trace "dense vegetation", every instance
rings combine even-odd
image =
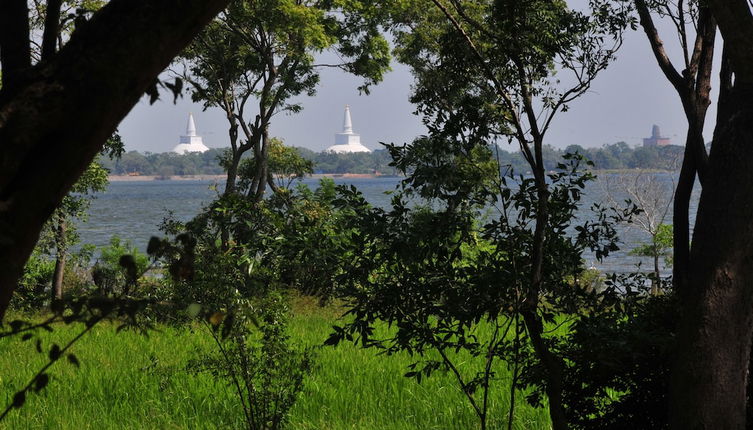
[[[548,170],[553,170],[566,152],[578,152],[594,162],[594,169],[649,169],[676,170],[682,161],[682,147],[677,146],[657,147],[631,147],[623,142],[607,144],[599,148],[586,148],[576,145],[569,146],[563,150],[548,145],[544,147],[544,159]],[[225,173],[218,160],[223,153],[222,149],[211,149],[204,153],[192,153],[181,155],[173,153],[142,153],[131,151],[124,153],[119,160],[104,159],[101,164],[113,174],[120,175],[138,174],[143,175],[154,175],[167,177],[177,175],[217,175]],[[388,152],[383,149],[367,153],[340,154],[328,152],[315,152],[305,148],[295,148],[302,157],[313,162],[314,173],[337,174],[351,173],[362,174],[377,174],[395,175],[396,169],[389,165],[391,161]],[[527,163],[519,151],[509,151],[500,148],[498,154],[501,164],[512,166],[515,171],[524,172],[528,171]]]

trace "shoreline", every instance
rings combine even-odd
[[[197,180],[206,181],[210,180],[219,181],[226,181],[226,175],[172,175],[167,177],[160,175],[108,175],[109,182],[127,182],[150,181],[182,181]],[[354,173],[334,174],[327,173],[325,174],[316,174],[308,175],[304,178],[318,179],[325,178],[362,178],[366,179],[387,178],[396,178],[401,176],[389,175],[365,174]]]
[[[137,175],[133,176],[127,175],[108,175],[108,180],[111,182],[126,182],[149,181],[177,181],[200,180],[225,180],[227,175],[174,175],[166,177],[159,175]]]
[[[109,182],[127,182],[150,181],[188,181],[192,180],[207,181],[226,181],[226,175],[208,175],[201,174],[197,175],[172,175],[167,177],[160,175],[108,175]],[[401,178],[404,176],[398,175],[385,175],[365,173],[345,173],[341,174],[327,173],[320,173],[308,175],[304,178],[316,179],[327,178],[352,178],[367,179],[390,178]],[[600,170],[592,169],[593,174],[627,174],[639,172],[654,173],[666,173],[677,172],[673,170],[651,169],[608,169]]]

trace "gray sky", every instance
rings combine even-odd
[[[660,71],[652,55],[645,35],[640,30],[628,34],[616,61],[598,77],[590,92],[571,104],[569,111],[556,117],[547,138],[548,143],[559,148],[574,144],[590,147],[621,141],[634,145],[642,143],[642,138],[650,135],[652,124],[659,124],[663,135],[670,137],[674,144],[683,144],[687,127],[678,97]],[[283,138],[287,145],[305,147],[319,152],[334,143],[334,134],[341,130],[344,106],[349,103],[352,112],[354,131],[361,134],[361,142],[371,149],[380,148],[379,142],[406,143],[426,131],[419,118],[413,114],[414,108],[408,100],[412,78],[408,69],[400,64],[393,64],[393,71],[387,74],[384,82],[372,88],[370,96],[359,95],[357,90],[360,80],[335,69],[323,69],[317,96],[300,98],[304,111],[294,115],[281,114],[274,118],[271,127],[271,135]],[[163,152],[171,150],[185,130],[188,113],[193,112],[199,134],[203,136],[205,144],[210,147],[228,147],[226,120],[219,109],[202,110],[201,105],[191,103],[187,96],[173,105],[171,96],[165,96],[153,106],[143,99],[118,127],[128,150]],[[715,111],[713,103],[708,115],[705,139],[710,141]],[[674,40],[665,40],[670,50]]]

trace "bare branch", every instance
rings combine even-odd
[[[671,62],[664,48],[664,44],[658,33],[645,0],[635,0],[636,8],[639,14],[641,24],[648,38],[655,57],[662,71],[673,86],[680,92],[686,91],[685,84],[683,79]]]

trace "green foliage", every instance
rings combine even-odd
[[[632,255],[652,257],[663,258],[665,262],[665,265],[671,267],[672,265],[673,231],[673,226],[670,224],[660,224],[656,233],[652,238],[652,243],[642,245],[631,250],[630,253]]]
[[[613,429],[668,429],[667,415],[669,379],[679,307],[676,296],[668,292],[666,282],[663,286],[668,294],[647,295],[648,278],[644,275],[634,275],[612,276],[605,283],[621,288],[621,298],[613,305],[582,316],[572,324],[568,335],[557,339],[557,348],[566,360],[563,396],[571,428],[580,430]],[[523,376],[524,383],[537,385],[532,380],[543,380],[542,375],[532,372]]]
[[[276,179],[278,187],[288,189],[294,180],[300,179],[313,173],[313,162],[302,157],[299,153],[296,148],[285,146],[281,139],[273,138],[268,141],[268,165],[269,173]],[[238,190],[241,192],[247,191],[257,169],[256,158],[246,158],[241,163],[238,170],[239,181]]]
[[[435,137],[422,137],[417,139],[409,146],[398,147],[394,145],[386,146],[394,161],[390,164],[407,177],[404,183],[404,190],[408,193],[415,193],[422,198],[431,201],[440,201],[454,208],[461,204],[474,205],[482,205],[489,199],[499,174],[499,166],[492,153],[487,147],[457,142]]]
[[[184,58],[188,60],[194,100],[204,102],[206,106],[221,106],[228,93],[245,94],[258,96],[265,91],[263,103],[276,112],[278,108],[294,111],[301,110],[299,105],[276,105],[300,94],[313,94],[319,79],[313,55],[326,49],[335,49],[345,61],[343,68],[365,79],[365,87],[380,81],[389,64],[389,47],[378,29],[379,23],[373,15],[363,13],[365,9],[354,10],[348,2],[300,2],[289,0],[269,0],[264,2],[233,1],[217,20],[210,24],[196,42],[185,51]],[[272,88],[256,87],[264,75]],[[274,70],[269,69],[270,61],[274,64]]]
[[[290,411],[302,391],[304,378],[312,371],[312,359],[310,351],[299,351],[289,346],[288,323],[288,308],[283,297],[278,293],[272,292],[260,300],[252,309],[242,307],[234,309],[220,321],[210,319],[211,334],[219,350],[214,354],[191,360],[186,367],[193,372],[209,372],[216,378],[228,384],[235,392],[244,412],[246,429],[255,430],[276,430],[287,427]],[[239,318],[242,313],[249,313],[259,321],[260,338],[254,334],[247,319]]]
[[[350,209],[345,219],[350,232],[351,254],[339,280],[345,287],[343,297],[349,307],[348,313],[353,319],[335,328],[327,343],[336,344],[345,340],[380,349],[389,354],[408,352],[417,358],[406,375],[420,381],[440,370],[452,372],[483,424],[487,418],[486,401],[497,367],[495,359],[503,360],[516,369],[514,375],[526,368],[541,366],[536,358],[522,354],[530,346],[520,316],[524,309],[528,289],[537,205],[534,178],[509,174],[500,178],[496,164],[487,165],[492,155],[476,146],[445,145],[446,152],[433,151],[430,140],[418,140],[404,150],[393,149],[396,166],[414,173],[402,183],[402,191],[394,196],[391,210],[370,207],[355,189],[340,188],[339,206]],[[549,215],[540,306],[535,310],[545,322],[554,323],[556,318],[581,312],[588,307],[600,306],[603,299],[593,288],[566,281],[578,278],[583,271],[581,253],[588,248],[600,259],[616,249],[615,223],[633,213],[634,208],[621,212],[595,207],[597,221],[576,225],[575,215],[583,188],[593,176],[579,171],[580,157],[568,155],[564,164],[550,174]],[[463,373],[446,352],[463,350],[487,367],[477,373]],[[479,229],[476,222],[480,209],[487,204],[494,204],[500,216]],[[436,200],[431,207],[408,204],[407,195],[415,195]],[[382,321],[397,329],[388,335],[375,335],[376,323]],[[478,328],[481,323],[492,326],[482,337]]]
[[[120,293],[124,291],[120,290],[130,282],[134,282],[137,278],[144,274],[150,266],[149,257],[141,252],[127,240],[124,240],[117,236],[112,236],[109,245],[99,249],[100,256],[92,269],[92,276],[94,283],[101,293],[105,294]],[[126,261],[122,260],[124,256],[131,257]]]
[[[416,80],[411,98],[432,134],[472,140],[488,136],[505,137],[517,140],[543,137],[555,113],[568,109],[568,103],[583,94],[597,74],[607,66],[621,42],[621,29],[633,22],[622,5],[599,1],[591,2],[591,14],[570,8],[565,1],[517,0],[489,1],[454,1],[441,10],[438,2],[426,0],[412,2],[396,15],[395,41],[397,59],[410,66]],[[520,109],[529,110],[534,103],[542,111],[537,115],[532,112],[522,113]],[[537,117],[540,124],[530,124]]]
[[[9,308],[15,310],[26,312],[34,311],[42,308],[46,302],[49,302],[50,296],[49,291],[54,270],[55,262],[48,257],[41,254],[39,250],[35,250],[32,254],[24,267],[24,272],[22,277],[11,301]]]
[[[622,142],[612,144],[606,144],[600,147],[583,148],[578,145],[571,145],[562,150],[545,145],[543,159],[547,170],[551,170],[565,153],[579,153],[594,163],[593,170],[644,169],[675,170],[681,165],[683,154],[683,147],[679,146],[653,147],[643,147],[633,148]],[[511,165],[513,169],[519,172],[529,171],[530,167],[520,152],[510,152],[500,149],[499,156],[502,165]]]
[[[203,103],[205,108],[217,107],[223,110],[228,121],[229,153],[224,159],[228,177],[225,194],[235,192],[236,175],[242,155],[253,150],[254,170],[247,163],[244,174],[249,181],[247,194],[257,200],[262,200],[267,183],[273,187],[270,168],[275,167],[284,174],[288,168],[296,175],[311,169],[301,160],[293,160],[300,166],[291,166],[284,153],[276,154],[282,164],[269,167],[269,156],[274,149],[269,137],[269,125],[273,116],[282,112],[299,112],[303,106],[291,100],[300,95],[314,95],[319,81],[319,68],[326,66],[315,63],[315,55],[326,49],[336,52],[341,61],[325,65],[339,67],[365,80],[361,90],[368,91],[369,86],[380,81],[389,67],[389,46],[379,29],[383,24],[380,14],[369,11],[379,11],[379,6],[368,6],[349,2],[276,0],[254,1],[234,0],[211,22],[183,53],[184,67],[183,77],[191,86],[192,100]],[[256,101],[255,110],[249,113],[249,101]]]
[[[343,212],[334,207],[335,187],[331,179],[321,179],[319,188],[312,191],[302,183],[288,192],[273,195],[257,204],[240,195],[223,195],[192,221],[168,232],[174,234],[181,231],[173,242],[153,239],[148,253],[160,256],[173,276],[175,299],[182,303],[196,303],[221,309],[239,298],[249,298],[265,294],[269,289],[292,288],[322,297],[330,297],[336,289],[336,280],[344,264],[343,259],[348,257],[344,243],[347,239],[342,224]],[[228,232],[227,243],[222,240],[224,231]]]

